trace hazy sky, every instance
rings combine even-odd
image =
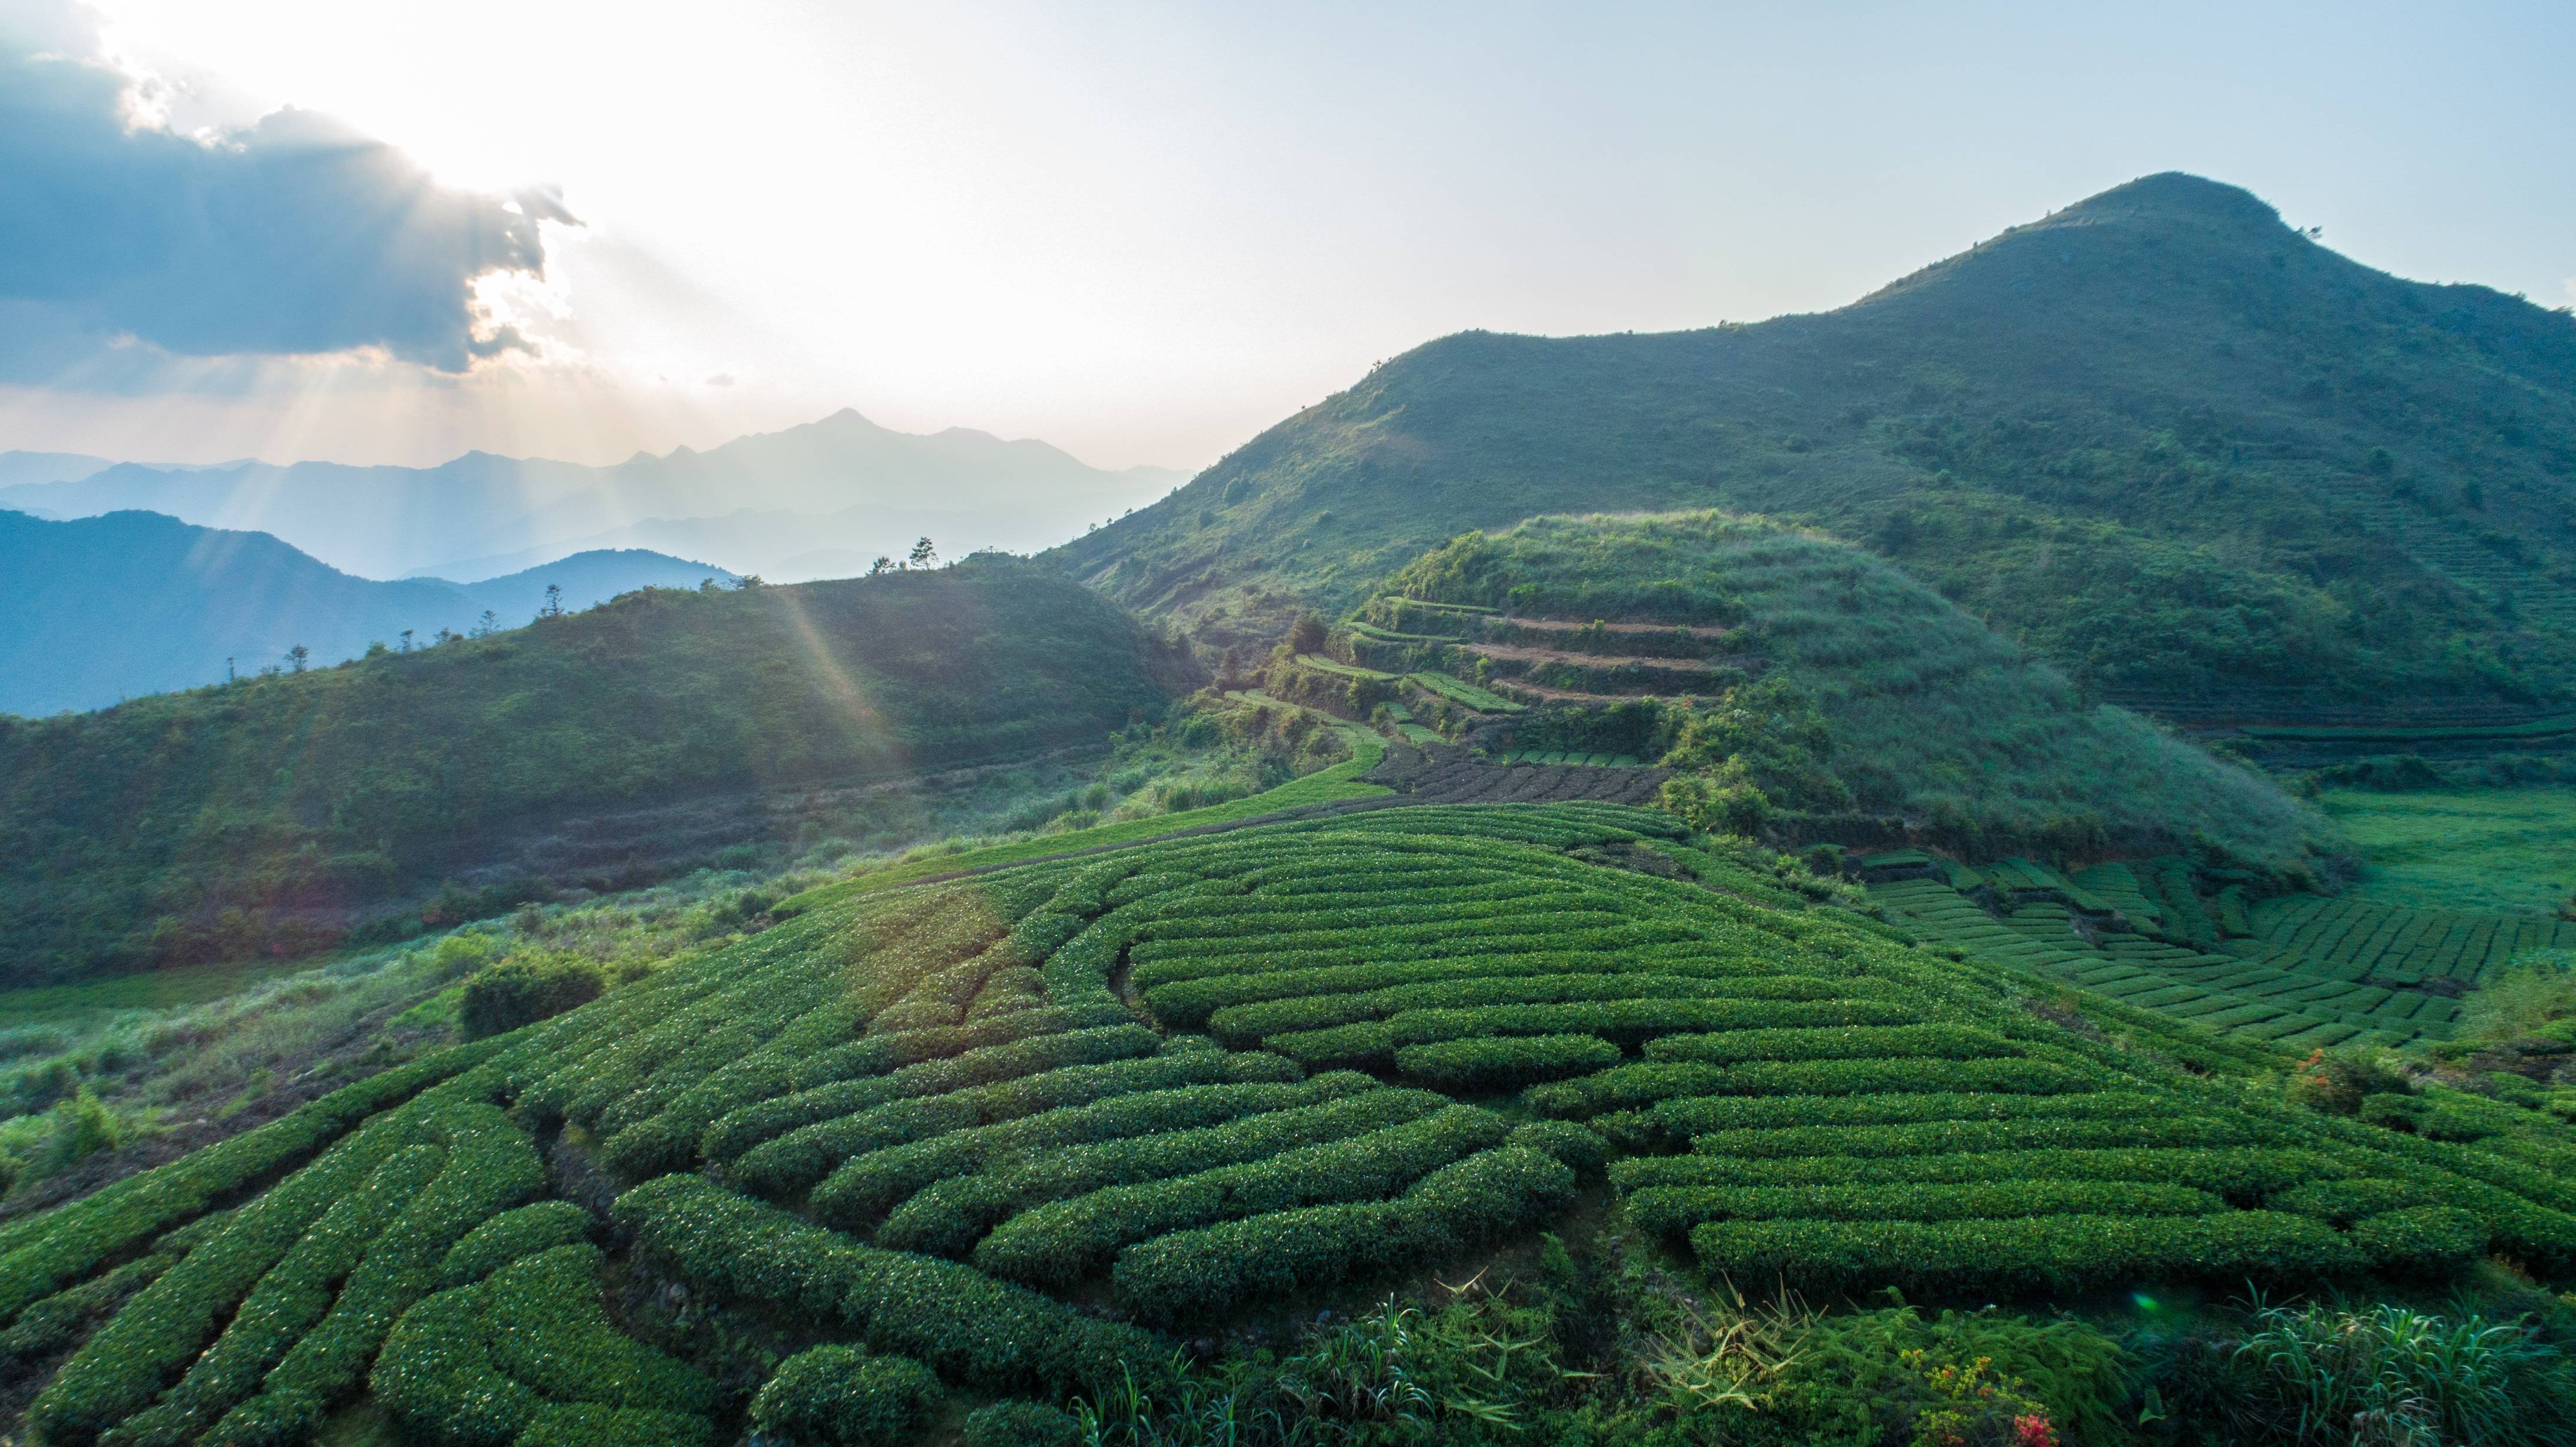
[[[2576,293],[2576,4],[2306,5],[1676,6],[648,3],[566,0],[0,0],[0,445],[185,461],[248,455],[428,463],[469,447],[600,460],[805,421],[847,404],[905,431],[961,425],[1050,440],[1097,464],[1199,466],[1398,351],[1463,327],[1551,333],[1668,329],[1832,307],[2007,226],[2144,173],[2181,168],[2247,186],[2354,258],[2415,278],[2478,281],[2560,306]]]

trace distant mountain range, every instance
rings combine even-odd
[[[424,646],[442,629],[470,634],[488,609],[502,628],[527,624],[544,604],[549,584],[562,587],[561,607],[575,611],[643,586],[696,587],[709,578],[729,583],[734,575],[721,568],[648,551],[591,551],[469,584],[433,579],[375,581],[341,572],[265,533],[209,529],[141,510],[62,522],[0,510],[0,712],[35,715],[102,707],[130,697],[222,681],[229,666],[243,676],[286,663],[287,650],[302,644],[316,667],[359,656],[374,642],[399,647],[406,629]]]
[[[894,432],[846,409],[812,424],[741,438],[701,453],[687,448],[601,467],[473,452],[433,468],[254,462],[177,468],[59,454],[0,453],[0,508],[62,520],[138,508],[212,528],[268,533],[338,569],[371,578],[491,576],[583,551],[643,546],[688,553],[781,581],[863,572],[875,554],[899,554],[926,534],[951,558],[988,546],[1023,552],[1046,547],[1170,491],[1185,475],[1161,468],[1096,469],[1045,443],[956,428],[925,436]]]

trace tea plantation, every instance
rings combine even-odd
[[[1604,1204],[1677,1265],[1834,1296],[1891,1286],[1936,1298],[2054,1300],[2169,1281],[2306,1286],[2379,1277],[2448,1282],[2494,1251],[2549,1276],[2576,1268],[2576,1150],[2524,1132],[2507,1147],[2410,1135],[2291,1107],[2243,1078],[2282,1059],[2266,1047],[2063,986],[2058,961],[1929,948],[1853,911],[1701,885],[1704,842],[1662,813],[1574,804],[1388,807],[1157,842],[892,890],[831,886],[782,905],[783,923],[548,1022],[425,1058],[55,1212],[0,1226],[0,1348],[29,1355],[85,1337],[35,1401],[29,1422],[46,1444],[306,1441],[361,1399],[409,1440],[444,1444],[719,1443],[751,1422],[913,1421],[939,1393],[1059,1401],[1151,1380],[1187,1337],[1263,1311],[1363,1301]],[[2369,921],[2303,905],[2261,915],[2253,940],[2388,935],[2363,969],[2462,967],[2476,925]],[[749,1378],[710,1358],[717,1334],[638,1341],[617,1304],[648,1290],[759,1321],[786,1360]]]
[[[1923,936],[2228,1034],[2301,1050],[2445,1040],[2454,1034],[2463,995],[2528,951],[2576,947],[2576,924],[2543,916],[2405,909],[2354,898],[2297,893],[2246,903],[2242,884],[2223,886],[2209,899],[2196,892],[2194,870],[2183,858],[2097,865],[2069,876],[2026,860],[2007,860],[1979,868],[1903,850],[1862,860],[1863,868],[1888,876],[1871,893],[1896,919]]]
[[[1282,650],[1268,668],[1271,692],[1354,719],[1391,706],[1449,737],[1513,757],[1567,763],[1650,763],[1693,772],[1730,755],[1775,808],[1773,831],[1810,839],[1926,841],[1961,857],[2163,855],[2203,834],[2243,859],[2282,866],[2330,838],[2331,824],[2261,775],[2157,730],[2126,710],[2092,703],[2060,673],[1933,591],[1861,549],[1752,516],[1694,511],[1527,519],[1504,531],[1460,535],[1386,575],[1348,618],[1321,633],[1323,649]]]

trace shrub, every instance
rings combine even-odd
[[[372,1115],[482,1062],[497,1048],[487,1042],[438,1052],[335,1091],[272,1122],[105,1188],[85,1199],[0,1230],[0,1324],[12,1320],[27,1304],[48,1295],[167,1228],[197,1216],[213,1202],[310,1158]]]
[[[2473,1213],[2451,1206],[2413,1206],[2368,1216],[2353,1223],[2351,1242],[2381,1269],[2428,1274],[2450,1273],[2468,1265],[2484,1253],[2491,1235],[2487,1227]]]
[[[2288,1443],[2315,1440],[2317,1423],[2377,1425],[2383,1439],[2495,1444],[2499,1447],[2567,1441],[2562,1405],[2576,1383],[2567,1358],[2524,1324],[2495,1322],[2477,1315],[2446,1319],[2387,1304],[2362,1312],[2309,1305],[2260,1308],[2251,1331],[2225,1362],[2222,1375],[2205,1394],[2208,1414],[2233,1440]]]
[[[30,1409],[30,1422],[52,1441],[81,1442],[147,1408],[172,1380],[196,1364],[242,1303],[333,1209],[349,1201],[338,1226],[305,1252],[308,1269],[325,1269],[345,1253],[352,1234],[371,1223],[402,1194],[388,1177],[385,1191],[359,1194],[376,1170],[402,1157],[401,1178],[426,1180],[437,1164],[434,1151],[422,1152],[403,1120],[377,1122],[233,1214],[221,1231],[154,1282],[67,1361]],[[288,1293],[289,1277],[280,1277],[281,1307],[316,1320],[329,1301],[310,1297],[309,1277],[299,1271],[298,1291]],[[241,1348],[215,1359],[214,1370],[222,1370],[254,1347],[246,1333]]]
[[[605,984],[597,961],[556,952],[507,957],[481,967],[466,979],[458,1017],[463,1035],[470,1040],[499,1035],[560,1014],[600,996]]]
[[[711,1162],[729,1162],[780,1136],[907,1098],[948,1093],[1075,1064],[1155,1055],[1162,1041],[1149,1030],[1132,1024],[1097,1029],[1034,1035],[970,1049],[952,1057],[927,1059],[877,1075],[873,1070],[853,1070],[826,1083],[730,1112],[709,1127],[699,1146]],[[1214,1072],[1215,1064],[1195,1061],[1181,1069]]]
[[[613,1407],[587,1402],[542,1403],[510,1447],[710,1447],[714,1439],[705,1420],[694,1415],[646,1409]]]
[[[695,1177],[673,1174],[637,1187],[619,1198],[612,1215],[635,1234],[642,1248],[714,1298],[792,1312],[848,1328],[876,1350],[916,1357],[947,1378],[992,1390],[1031,1388],[1060,1393],[1120,1379],[1122,1361],[1161,1361],[1168,1348],[1143,1331],[1085,1317],[1046,1297],[999,1281],[961,1265],[868,1247]]]
[[[1067,1047],[1048,1053],[1054,1058],[1112,1057],[944,1095],[900,1100],[787,1133],[744,1154],[729,1172],[738,1182],[763,1193],[783,1195],[809,1187],[853,1155],[1142,1089],[1227,1080],[1278,1080],[1298,1074],[1295,1067],[1275,1057],[1183,1050],[1144,1058],[1116,1059],[1130,1051],[1127,1040],[1069,1036]]]
[[[414,1437],[452,1447],[503,1447],[529,1432],[559,1443],[619,1441],[614,1432],[631,1429],[634,1439],[710,1444],[713,1434],[704,1417],[717,1403],[714,1384],[684,1364],[620,1335],[604,1316],[596,1280],[599,1252],[589,1245],[568,1245],[513,1262],[476,1285],[440,1292],[406,1312],[388,1337],[371,1379],[375,1397]]]
[[[1193,1316],[1253,1296],[1274,1296],[1321,1287],[1401,1262],[1436,1258],[1529,1223],[1571,1201],[1575,1176],[1564,1164],[1533,1149],[1508,1147],[1487,1151],[1427,1176],[1397,1200],[1289,1210],[1173,1234],[1132,1247],[1120,1256],[1114,1278],[1120,1293],[1141,1310],[1171,1317]]]
[[[1509,1089],[1600,1069],[1617,1063],[1622,1056],[1617,1046],[1588,1034],[1472,1038],[1406,1047],[1395,1054],[1398,1067],[1405,1075],[1453,1090]]]
[[[2267,1204],[2273,1209],[2313,1217],[2343,1228],[2363,1217],[2433,1203],[2433,1193],[2422,1184],[2378,1177],[2315,1181],[2278,1193]]]
[[[1911,1022],[1916,1014],[1904,1007],[1879,1000],[1809,999],[1645,999],[1407,1011],[1386,1020],[1267,1037],[1266,1047],[1311,1065],[1385,1058],[1404,1045],[1495,1035],[1586,1033],[1613,1039],[1640,1039],[1663,1033],[1722,1031],[1767,1027]],[[1790,988],[1809,996],[1831,996],[1834,982],[1801,980]]]
[[[501,1111],[485,1103],[444,1106],[424,1124],[424,1134],[448,1148],[437,1178],[410,1200],[398,1218],[369,1244],[364,1260],[343,1281],[327,1316],[301,1337],[261,1385],[259,1394],[221,1419],[209,1442],[299,1444],[317,1434],[330,1408],[359,1385],[395,1319],[437,1286],[439,1265],[459,1241],[477,1226],[544,1187],[544,1170],[533,1148]]]
[[[2210,1192],[2236,1205],[2250,1205],[2283,1191],[2268,1203],[2275,1209],[2315,1215],[2290,1202],[2299,1192],[2286,1190],[2339,1169],[2332,1161],[2312,1151],[2247,1148],[2191,1149],[2120,1149],[2116,1148],[1907,1155],[1877,1157],[1817,1156],[1739,1158],[1707,1154],[1623,1159],[1608,1167],[1613,1184],[1630,1193],[1667,1186],[1831,1186],[1917,1182],[1967,1184],[2012,1180],[2062,1179],[2164,1183]]]
[[[1258,1162],[1099,1191],[1021,1213],[990,1234],[974,1249],[975,1266],[998,1276],[1039,1285],[1070,1285],[1107,1263],[1122,1248],[1166,1234],[1236,1218],[1319,1204],[1373,1199],[1394,1194],[1437,1169],[1502,1141],[1510,1126],[1490,1112],[1456,1105],[1417,1121],[1291,1152]]]
[[[1081,1447],[1083,1436],[1080,1425],[1073,1415],[1055,1407],[1028,1401],[1002,1401],[979,1409],[969,1415],[964,1426],[963,1447]]]
[[[2162,1183],[2006,1179],[1979,1183],[1769,1187],[1659,1186],[1637,1190],[1627,1198],[1627,1207],[1642,1229],[1677,1238],[1702,1222],[1737,1219],[1942,1221],[2072,1214],[2127,1215],[2203,1215],[2224,1208],[2221,1202],[2203,1191]]]
[[[1538,1121],[1515,1127],[1506,1144],[1538,1151],[1555,1158],[1582,1176],[1599,1176],[1608,1156],[1609,1142],[1595,1131],[1568,1122]]]
[[[1672,1035],[1649,1042],[1644,1050],[1647,1059],[1720,1063],[1755,1061],[1885,1060],[1902,1057],[1925,1057],[1956,1060],[1975,1057],[2018,1055],[2021,1049],[1992,1031],[1959,1025],[1921,1024],[1903,1026],[1748,1030],[1708,1035]]]
[[[2528,956],[2486,978],[2464,1004],[2460,1022],[2462,1034],[2469,1039],[2500,1040],[2536,1034],[2576,1014],[2576,958],[2565,951],[2547,951]]]
[[[1870,1289],[1891,1283],[1912,1291],[1988,1290],[2011,1294],[2086,1289],[2155,1277],[2296,1282],[2351,1272],[2365,1259],[2342,1235],[2313,1220],[2272,1212],[2234,1212],[2221,1215],[2131,1218],[2079,1215],[1939,1222],[1894,1221],[1740,1220],[1705,1223],[1690,1231],[1691,1247],[1707,1270],[1760,1280],[1778,1277],[1796,1289],[1822,1292]]]
[[[2390,1070],[2375,1056],[2345,1051],[2329,1052],[2320,1048],[2312,1052],[2289,1077],[2288,1092],[2291,1101],[2324,1112],[2350,1116],[2361,1109],[2367,1096],[2402,1095],[2411,1088],[2405,1077]]]
[[[896,1209],[877,1234],[877,1243],[891,1248],[947,1255],[960,1255],[1015,1212],[1119,1186],[1148,1184],[1279,1157],[1282,1153],[1343,1141],[1400,1126],[1442,1110],[1449,1102],[1430,1092],[1380,1088],[1321,1104],[1258,1115],[1207,1128],[1158,1133],[1044,1153],[1016,1162],[996,1174],[959,1176],[939,1182]]]
[[[750,1418],[755,1430],[799,1442],[842,1447],[891,1447],[904,1440],[929,1417],[942,1395],[938,1379],[926,1366],[904,1357],[872,1355],[847,1346],[819,1346],[786,1360],[751,1403]]]
[[[407,1202],[436,1179],[444,1153],[425,1143],[395,1153],[353,1189],[339,1196],[245,1296],[220,1334],[187,1365],[184,1376],[148,1406],[116,1424],[106,1440],[132,1447],[197,1440],[215,1421],[258,1390],[264,1378],[331,1309],[337,1284],[360,1265],[371,1242],[399,1216]],[[173,1335],[155,1344],[154,1357],[165,1360],[184,1337]]]
[[[151,1283],[178,1259],[175,1253],[160,1252],[134,1260],[27,1307],[13,1324],[0,1332],[0,1374],[41,1358],[75,1341],[96,1317]]]
[[[457,1241],[440,1262],[438,1286],[443,1289],[473,1284],[508,1263],[559,1246],[577,1244],[587,1239],[591,1223],[589,1213],[568,1202],[549,1199],[496,1215]]]
[[[1752,1441],[1969,1443],[2035,1447],[2064,1429],[2070,1442],[2105,1443],[2130,1441],[2134,1407],[2119,1343],[2075,1321],[2035,1322],[1993,1311],[1944,1311],[1929,1321],[1911,1306],[1824,1316],[1805,1322],[1767,1400],[1756,1409],[1779,1433],[1746,1434]],[[2045,1426],[2024,1430],[2012,1418],[2038,1417]]]
[[[1782,1157],[1815,1155],[1894,1156],[1943,1153],[2098,1148],[2206,1147],[2276,1143],[2289,1133],[2248,1116],[2167,1116],[2138,1118],[2076,1119],[2029,1118],[1997,1120],[1939,1121],[1899,1125],[1793,1127],[1771,1130],[1726,1130],[1693,1137],[1694,1151],[1713,1155]]]
[[[23,1170],[25,1179],[38,1180],[57,1175],[93,1154],[121,1146],[127,1138],[127,1126],[84,1083],[71,1098],[59,1101],[46,1113],[47,1127]]]
[[[2054,1095],[1976,1094],[1943,1091],[1866,1093],[1842,1095],[1689,1096],[1651,1101],[1652,1120],[1674,1134],[1693,1136],[1740,1130],[1767,1130],[1801,1126],[1903,1125],[1947,1121],[2062,1120],[2109,1119],[2157,1115],[2171,1111],[2171,1098],[2134,1091],[2096,1091]],[[1628,1100],[1626,1091],[1601,1091],[1612,1103]]]
[[[1308,1082],[1222,1084],[1139,1091],[1084,1105],[1067,1105],[1046,1112],[862,1154],[843,1164],[810,1194],[808,1209],[831,1225],[847,1230],[863,1228],[909,1197],[946,1179],[979,1174],[990,1162],[1013,1155],[1217,1124],[1231,1119],[1291,1108],[1378,1085],[1373,1079],[1352,1073],[1328,1073]]]
[[[1323,993],[1310,983],[1302,993],[1225,1006],[1208,1017],[1208,1028],[1239,1043],[1284,1033],[1327,1028],[1419,1010],[1630,999],[1748,998],[1811,997],[1820,991],[1816,982],[1792,976],[1793,983],[1754,974],[1757,967],[1750,962],[1731,968],[1686,974],[1636,970],[1608,971],[1586,968],[1544,972],[1525,970],[1507,974],[1433,977],[1413,983],[1353,993]]]

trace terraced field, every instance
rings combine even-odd
[[[1812,1290],[2045,1295],[2180,1277],[2298,1283],[2368,1272],[2446,1273],[2494,1248],[2553,1271],[2576,1260],[2576,1199],[2557,1146],[2540,1162],[2297,1112],[2162,1062],[2227,1073],[2279,1058],[2089,995],[2090,1034],[2022,1005],[2042,983],[2010,964],[1909,949],[1858,915],[1690,882],[1725,875],[1669,816],[1598,804],[1395,808],[1162,841],[906,889],[835,885],[781,905],[785,923],[547,1023],[401,1068],[221,1145],[0,1233],[0,1330],[68,1331],[120,1303],[38,1397],[31,1420],[49,1444],[305,1440],[361,1393],[418,1441],[540,1444],[729,1441],[744,1387],[621,1333],[603,1304],[603,1241],[634,1252],[623,1267],[819,1341],[856,1343],[976,1392],[1061,1399],[1170,1359],[1168,1330],[1443,1267],[1552,1219],[1604,1170],[1623,1210],[1710,1270]],[[549,1186],[597,1179],[619,1193],[605,1223]],[[810,1353],[779,1372],[825,1373]]]
[[[1441,672],[1419,670],[1406,675],[1406,681],[1431,694],[1479,713],[1504,714],[1522,711],[1524,705]]]
[[[2523,951],[2576,946],[2576,924],[2540,917],[2409,909],[2309,894],[2245,903],[2230,890],[2207,902],[2192,895],[2187,871],[2109,864],[2068,876],[2018,860],[1978,870],[1946,862],[1928,874],[1915,866],[1921,855],[1878,855],[1863,865],[1913,874],[1872,886],[1872,897],[1917,934],[2234,1036],[2296,1049],[2450,1038],[2457,1025],[2460,997]]]

